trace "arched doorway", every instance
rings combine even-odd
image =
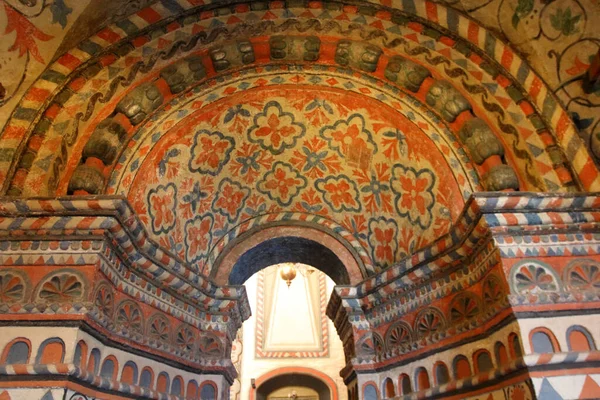
[[[307,392],[314,392],[318,397],[314,400],[339,400],[338,390],[334,382],[327,376],[316,370],[308,368],[297,367],[295,368],[282,368],[271,371],[260,377],[256,381],[256,390],[250,393],[249,400],[269,400],[270,394],[279,392],[282,393],[280,389],[290,388],[290,394],[294,391],[294,387],[307,388]],[[309,395],[308,398],[315,396]]]
[[[344,367],[348,358],[343,344],[336,331],[334,324],[326,314],[326,308],[335,284],[331,278],[311,265],[287,262],[266,267],[249,277],[244,283],[249,306],[252,314],[243,324],[234,343],[235,352],[232,352],[238,374],[232,388],[232,399],[245,399],[256,390],[251,386],[251,382],[274,370],[292,372],[302,369],[309,365],[334,384],[338,393],[345,393],[345,385],[339,373]],[[299,398],[324,398],[321,389],[311,395],[305,390],[297,390]],[[296,384],[278,386],[274,399],[281,394],[284,386],[291,392]],[[279,378],[284,382],[289,376]],[[289,271],[293,271],[290,281]]]

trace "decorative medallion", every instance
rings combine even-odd
[[[568,265],[565,271],[565,281],[568,288],[572,290],[579,290],[600,291],[600,264],[591,260],[578,260]]]
[[[223,345],[220,339],[216,336],[210,333],[206,332],[202,332],[198,341],[198,348],[200,353],[202,357],[214,358],[218,358],[222,356],[223,350]]]
[[[483,298],[485,306],[488,309],[501,302],[506,296],[502,288],[502,284],[499,278],[495,275],[490,275],[483,281]]]
[[[8,272],[0,272],[0,304],[12,304],[21,302],[25,300],[25,294],[26,284],[23,278],[16,273]]]
[[[177,329],[175,336],[175,346],[186,354],[192,354],[196,344],[196,336],[192,328],[188,325],[184,324]]]
[[[194,137],[193,143],[191,149],[191,157],[189,161],[189,169],[193,172],[197,172],[205,174],[209,174],[214,176],[218,174],[221,170],[229,161],[231,153],[235,146],[235,142],[233,138],[224,136],[222,133],[217,131],[211,132],[207,130],[200,130]]]
[[[50,302],[56,302],[60,303],[77,301],[82,299],[84,294],[84,286],[79,277],[74,274],[66,273],[58,273],[58,274],[45,281],[41,286],[38,295],[38,299]]]
[[[148,336],[151,340],[155,340],[161,343],[165,344],[170,343],[170,324],[168,319],[162,314],[154,314],[149,320],[147,332]]]
[[[468,292],[464,292],[455,296],[452,300],[450,306],[450,321],[455,324],[461,323],[476,317],[481,311],[481,307],[479,303],[479,300],[475,294]]]
[[[115,314],[115,323],[117,327],[129,333],[143,334],[143,313],[139,306],[132,301],[126,300],[120,303]]]
[[[409,325],[402,321],[398,321],[391,326],[388,330],[386,334],[386,343],[388,351],[409,343],[413,341],[412,334],[412,330]]]
[[[512,280],[512,284],[517,293],[555,292],[559,290],[559,285],[556,278],[550,268],[535,261],[530,261],[513,267]]]
[[[254,125],[249,128],[248,133],[248,138],[252,143],[257,143],[262,147],[274,154],[280,154],[286,149],[295,147],[297,140],[305,134],[306,129],[304,125],[295,121],[294,113],[285,111],[278,101],[270,101],[264,107],[262,112],[256,114],[254,118]]]
[[[108,283],[104,282],[97,286],[94,298],[94,304],[103,315],[111,319],[113,313],[114,301],[114,294],[112,289]]]
[[[416,318],[414,323],[415,327],[414,330],[419,338],[425,337],[433,334],[439,332],[445,328],[446,323],[443,315],[441,311],[436,308],[432,307],[428,307],[419,312]]]

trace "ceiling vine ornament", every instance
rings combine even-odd
[[[598,188],[597,171],[589,172],[590,159],[563,110],[558,105],[539,113],[551,93],[517,55],[481,27],[442,5],[403,4],[396,9],[373,5],[362,7],[333,3],[254,2],[208,9],[181,2],[186,11],[179,16],[155,4],[87,39],[52,65],[32,88],[39,94],[19,107],[35,110],[26,114],[16,111],[4,130],[0,144],[11,156],[0,159],[0,175],[5,193],[14,195],[87,194],[113,193],[126,195],[160,244],[201,269],[219,243],[245,221],[264,214],[294,212],[324,217],[344,226],[376,265],[385,268],[448,231],[468,194],[481,189],[551,191]],[[527,72],[513,77],[514,68]]]

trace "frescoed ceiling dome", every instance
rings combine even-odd
[[[122,167],[125,172],[115,184],[115,192],[125,194],[164,246],[171,247],[190,263],[205,264],[212,245],[242,222],[261,215],[293,212],[331,220],[349,230],[380,266],[386,266],[445,233],[462,208],[464,202],[462,193],[471,193],[463,161],[442,134],[427,135],[418,124],[439,131],[406,102],[399,99],[395,108],[361,94],[339,88],[345,84],[360,85],[340,76],[338,85],[317,86],[323,77],[315,76],[313,85],[294,83],[295,74],[276,74],[275,82],[265,82],[258,87],[254,77],[211,93],[182,105],[162,124],[168,126],[160,137],[150,134],[136,144],[137,148],[148,147],[147,156],[132,159]],[[224,98],[222,90],[237,89],[240,85],[247,88]],[[199,101],[204,106],[196,111]],[[399,111],[410,113],[411,119]]]
[[[392,264],[448,232],[471,193],[484,190],[564,191],[599,188],[598,177],[585,171],[591,156],[583,149],[568,147],[579,155],[570,159],[563,144],[579,140],[565,112],[554,102],[548,106],[552,93],[512,50],[480,26],[451,9],[434,3],[372,4],[367,7],[335,3],[278,1],[205,7],[194,2],[181,0],[176,8],[156,3],[106,28],[57,60],[30,89],[33,93],[21,107],[40,108],[40,114],[23,123],[18,110],[6,126],[2,147],[26,142],[16,163],[0,159],[0,171],[6,193],[27,197],[68,194],[113,194],[127,197],[154,240],[204,274],[212,274],[226,246],[261,227],[283,225],[310,226],[342,241],[357,261],[364,277]]]

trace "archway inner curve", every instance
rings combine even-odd
[[[229,276],[229,285],[239,285],[246,281],[250,276],[266,267],[276,264],[287,263],[300,263],[310,265],[327,274],[337,284],[343,285],[351,283],[344,265],[330,249],[315,241],[300,237],[286,236],[267,240],[254,247],[242,255],[234,265]]]
[[[332,387],[316,376],[300,372],[289,372],[276,375],[266,380],[256,388],[256,395],[255,400],[266,400],[270,394],[280,389],[292,386],[296,386],[309,388],[317,392],[319,400],[332,400],[337,399],[336,393],[332,393]]]

